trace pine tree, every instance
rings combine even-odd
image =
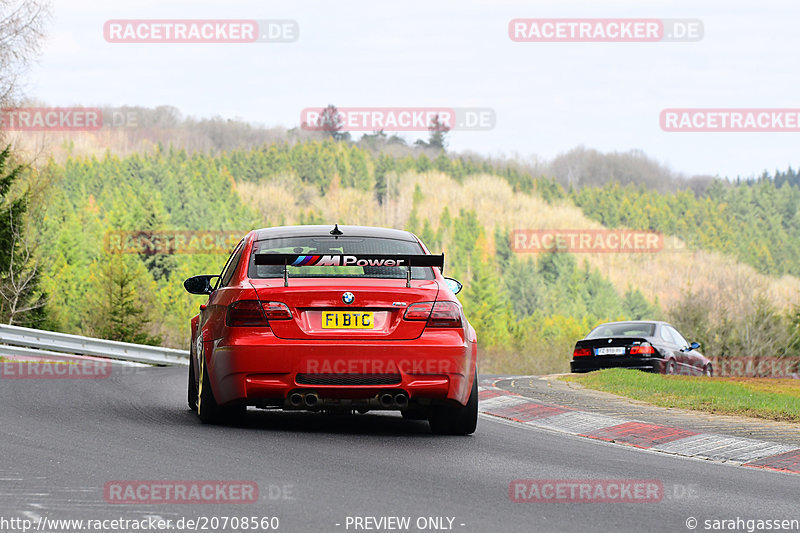
[[[432,118],[431,123],[428,128],[430,134],[427,146],[437,149],[444,150],[446,143],[445,134],[451,130],[440,118],[438,114]]]
[[[144,309],[138,294],[141,274],[118,255],[104,257],[95,281],[96,290],[91,292],[90,320],[93,333],[102,338],[116,341],[155,345],[160,344],[162,340],[160,336],[150,335],[146,330],[151,321]]]

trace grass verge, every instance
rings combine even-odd
[[[668,376],[627,369],[608,369],[579,375],[563,376],[563,380],[578,383],[588,388],[599,390],[642,401],[663,407],[671,407],[723,414],[739,415],[781,421],[800,422],[800,380],[790,379],[728,378],[711,378],[688,376]]]

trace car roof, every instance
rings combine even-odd
[[[330,225],[297,225],[295,226],[279,226],[254,230],[257,241],[275,238],[294,237],[329,237],[334,226]],[[388,238],[413,242],[417,242],[416,236],[407,231],[387,228],[364,226],[338,225],[339,229],[342,233],[341,237],[359,237]]]

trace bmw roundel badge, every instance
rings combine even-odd
[[[345,304],[352,304],[355,298],[354,294],[350,292],[346,292],[342,295],[342,299]]]

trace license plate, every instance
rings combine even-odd
[[[374,312],[338,311],[324,311],[322,314],[322,329],[374,329]]]
[[[596,355],[623,355],[625,352],[625,347],[605,347],[601,348],[597,348]]]

